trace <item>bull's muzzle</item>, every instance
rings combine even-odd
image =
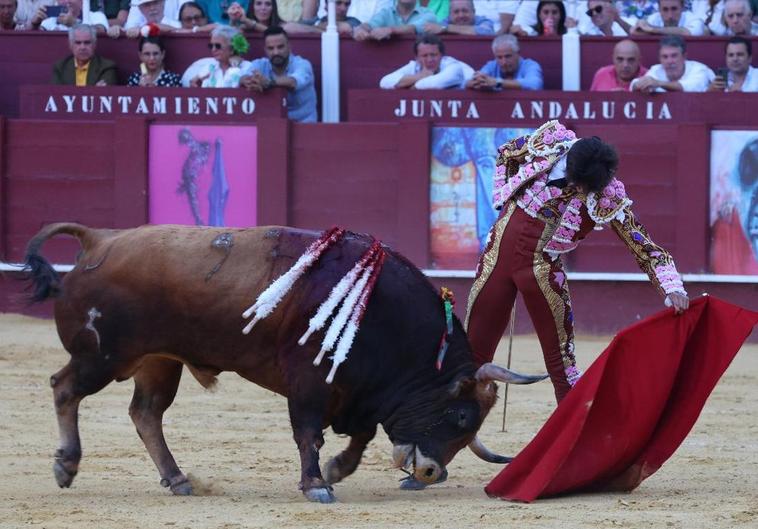
[[[412,468],[412,475],[418,481],[425,484],[431,484],[437,482],[445,472],[445,468],[435,460],[424,455],[419,448],[411,444],[396,444],[393,448],[393,460],[394,464],[397,468],[408,469]]]

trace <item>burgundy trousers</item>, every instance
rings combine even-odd
[[[502,213],[490,232],[487,246],[480,258],[476,279],[469,295],[466,326],[476,363],[481,364],[492,361],[499,341],[507,327],[517,292],[521,292],[531,320],[538,336],[547,369],[554,387],[557,402],[564,398],[576,380],[570,380],[566,370],[575,371],[573,320],[569,291],[560,259],[553,259],[542,251],[555,229],[541,220],[530,216],[511,201],[503,207]]]

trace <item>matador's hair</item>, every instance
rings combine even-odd
[[[598,192],[605,188],[613,177],[618,165],[618,156],[614,147],[604,142],[597,136],[593,136],[576,141],[567,154],[566,175],[569,182],[580,185],[587,192]]]

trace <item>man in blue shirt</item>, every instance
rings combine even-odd
[[[316,96],[312,66],[309,61],[299,56],[291,54],[287,33],[280,26],[271,26],[264,31],[264,50],[267,58],[256,59],[242,68],[240,84],[251,91],[262,92],[276,86],[287,88],[287,102],[288,116],[291,120],[299,122],[317,122]]]
[[[518,40],[514,35],[504,34],[493,39],[492,48],[495,59],[487,62],[467,83],[465,88],[488,91],[499,91],[507,89],[541,90],[543,86],[543,76],[541,66],[534,60],[520,57]]]
[[[473,0],[450,0],[449,15],[440,23],[427,23],[424,27],[425,33],[440,34],[483,35],[494,35],[494,22],[486,17],[476,15]]]
[[[353,35],[356,40],[363,41],[370,39],[383,40],[390,38],[394,35],[408,34],[413,35],[423,33],[425,23],[437,22],[437,18],[431,10],[417,5],[417,0],[397,0],[396,5],[379,10],[368,23],[364,23],[354,29]]]

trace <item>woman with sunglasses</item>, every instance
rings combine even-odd
[[[216,27],[216,23],[209,23],[208,18],[203,8],[199,3],[192,1],[186,1],[181,7],[178,14],[181,27],[177,32],[194,32],[210,32]]]
[[[181,86],[181,79],[177,74],[164,69],[165,49],[163,41],[158,36],[149,36],[147,37],[142,37],[139,41],[140,72],[136,72],[130,75],[127,82],[127,86],[158,87],[177,87]]]
[[[589,0],[587,4],[588,8],[585,15],[590,19],[580,24],[579,29],[580,34],[591,36],[627,36],[630,28],[628,24],[625,24],[621,18],[617,9],[612,0]]]
[[[212,57],[199,60],[192,64],[182,76],[182,82],[184,86],[218,88],[238,88],[241,75],[241,67],[248,63],[240,57],[249,50],[249,44],[237,28],[226,26],[218,26],[212,31],[209,46]]]

